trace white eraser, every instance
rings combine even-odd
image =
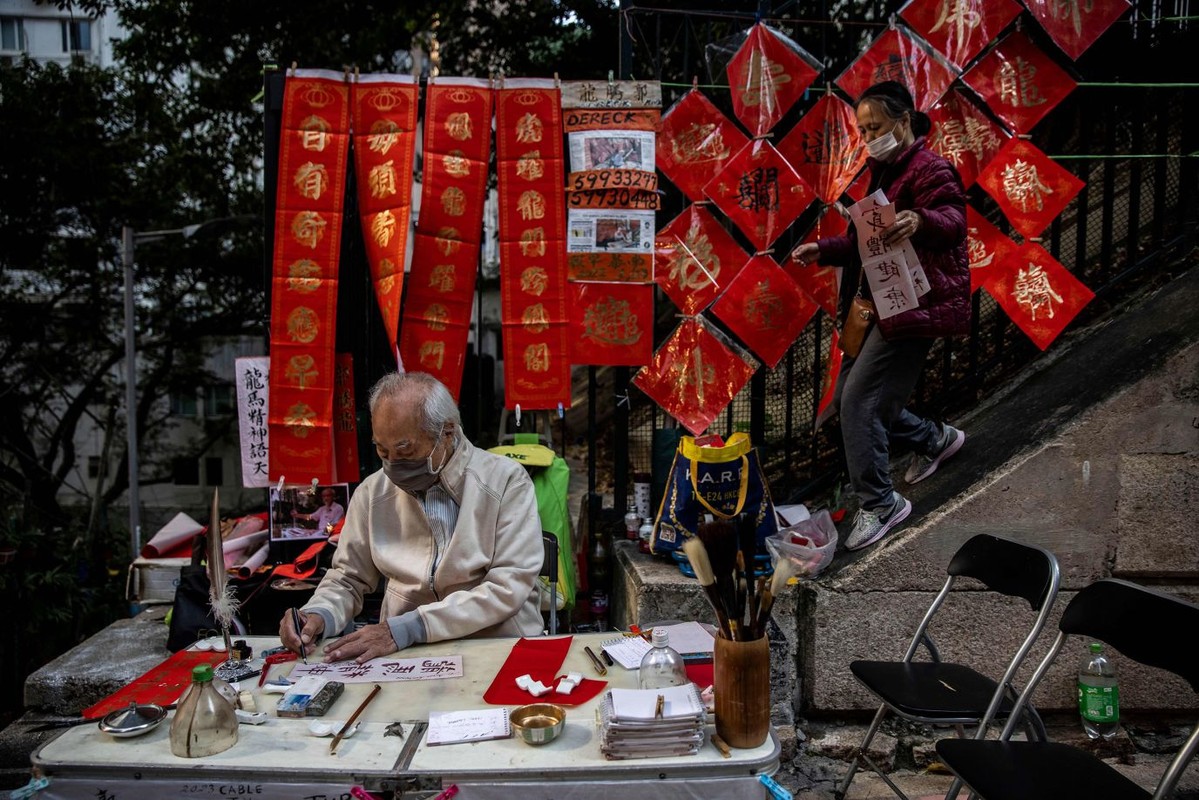
[[[583,681],[583,674],[576,672],[571,672],[564,677],[568,680],[577,686]]]
[[[529,693],[536,697],[539,697],[549,692],[551,688],[544,685],[540,681],[535,681],[528,688]]]
[[[527,690],[533,682],[531,675],[525,674],[516,678],[515,682],[518,687],[519,688]]]
[[[561,694],[570,694],[576,685],[574,682],[565,679],[559,680],[556,691]]]

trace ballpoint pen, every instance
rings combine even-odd
[[[598,674],[602,675],[606,675],[607,670],[603,663],[589,646],[585,646],[584,649],[591,660]]]
[[[300,657],[303,663],[307,666],[306,652],[302,637],[302,625],[298,609],[292,607],[291,611],[294,625],[299,642],[300,650]]]

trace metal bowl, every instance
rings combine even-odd
[[[119,738],[128,738],[142,735],[158,727],[167,716],[167,710],[156,704],[138,704],[132,701],[128,707],[111,712],[101,719],[98,726],[101,731]]]
[[[534,745],[541,745],[552,741],[560,736],[565,724],[566,711],[561,705],[547,703],[536,703],[518,707],[510,713],[510,724],[524,742]]]

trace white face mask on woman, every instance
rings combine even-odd
[[[869,155],[873,158],[880,161],[888,161],[893,157],[900,147],[900,142],[895,135],[894,128],[891,131],[866,143],[866,148]],[[898,120],[894,127],[898,127]]]

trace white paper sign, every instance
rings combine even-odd
[[[289,676],[290,680],[295,681],[307,676],[317,676],[346,683],[388,682],[456,678],[463,676],[462,655],[399,659],[387,658],[372,659],[360,665],[351,660],[326,664],[313,661],[308,664],[296,663]]]
[[[918,306],[918,298],[929,291],[928,282],[911,242],[906,240],[896,247],[883,240],[882,233],[895,224],[896,210],[880,188],[849,209],[857,231],[859,252],[863,263],[863,268],[879,318],[887,318]]]
[[[264,488],[269,485],[268,462],[268,427],[267,422],[269,383],[269,356],[237,358],[235,364],[243,486],[247,488]]]

